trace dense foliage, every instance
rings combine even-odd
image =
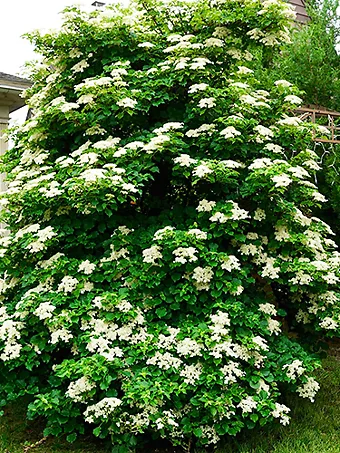
[[[312,133],[325,134],[325,129],[304,123],[290,113],[301,100],[291,83],[278,79],[267,92],[254,77],[252,54],[271,52],[290,37],[287,28],[293,15],[288,4],[279,0],[244,0],[211,3],[204,0],[196,2],[142,3],[127,9],[114,7],[87,15],[74,8],[67,9],[61,31],[31,38],[45,59],[33,69],[34,86],[26,94],[35,116],[13,134],[15,145],[5,156],[3,170],[7,172],[9,189],[1,198],[2,220],[9,226],[1,240],[0,377],[2,404],[26,394],[31,395],[28,417],[43,416],[48,420],[45,434],[67,433],[70,441],[84,430],[84,419],[100,437],[111,436],[115,451],[129,451],[145,433],[184,445],[191,437],[201,444],[216,443],[220,436],[276,420],[288,424],[290,409],[283,404],[282,392],[293,391],[312,401],[319,386],[311,374],[319,361],[302,347],[297,336],[290,333],[287,320],[293,328],[331,336],[338,332],[340,310],[336,288],[340,258],[327,225],[314,215],[325,199],[312,180],[318,168],[317,157],[310,149]]]

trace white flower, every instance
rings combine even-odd
[[[230,272],[233,270],[241,270],[240,263],[237,257],[233,255],[228,255],[230,256],[223,257],[222,260],[221,268]]]
[[[75,381],[70,383],[66,392],[66,395],[74,401],[77,402],[83,402],[85,398],[85,397],[84,393],[88,392],[94,388],[95,388],[95,384],[89,381],[88,377],[85,376]]]
[[[121,139],[117,137],[112,138],[114,137],[109,136],[106,140],[102,140],[97,142],[92,145],[93,148],[98,149],[104,150],[116,147],[120,141]],[[88,144],[89,144],[90,146],[91,142],[87,142],[84,146]],[[80,147],[78,151],[80,151],[81,148]],[[82,149],[83,152],[86,149]]]
[[[169,370],[167,369],[173,368],[177,369],[181,366],[182,362],[182,360],[174,356],[168,352],[162,353],[158,351],[157,351],[154,357],[148,359],[146,363],[148,365],[155,365],[162,369]]]
[[[78,281],[76,278],[69,276],[65,276],[61,281],[58,287],[57,292],[61,292],[62,291],[67,294],[68,293],[73,291],[77,286],[79,282]]]
[[[126,97],[117,102],[117,105],[124,108],[134,108],[137,103],[137,101],[128,97]]]
[[[260,125],[254,127],[254,130],[258,132],[258,134],[262,137],[264,137],[268,139],[273,137],[274,135],[273,131],[270,129],[264,126]]]
[[[198,106],[201,108],[211,108],[215,106],[216,106],[215,100],[216,99],[212,97],[210,98],[204,98],[200,100]]]
[[[198,258],[194,255],[199,251],[193,247],[179,247],[173,251],[173,253],[176,257],[174,261],[176,263],[180,263],[184,264],[188,262],[192,262],[197,261]]]
[[[52,317],[52,312],[57,308],[49,302],[43,302],[45,303],[41,303],[33,313],[35,315],[41,320],[47,319]]]
[[[155,46],[155,45],[149,42],[142,42],[144,43],[140,43],[139,42],[138,47],[143,48],[151,48]]]
[[[80,96],[78,100],[78,104],[92,104],[94,100],[94,96],[90,94],[88,94]]]
[[[212,269],[209,267],[201,268],[203,267],[196,267],[193,272],[192,277],[195,282],[194,284],[197,290],[208,290],[209,288],[209,283],[213,277],[214,275]]]
[[[303,366],[303,362],[299,360],[294,360],[292,363],[284,365],[282,369],[286,371],[287,376],[291,379],[295,379],[303,374],[306,370]]]
[[[241,133],[232,126],[228,126],[220,132],[220,136],[221,134],[225,139],[232,138],[236,137],[241,135]]]
[[[283,150],[281,146],[271,143],[267,143],[264,147],[264,149],[266,149],[275,153],[283,153]]]
[[[216,203],[215,201],[209,201],[205,199],[204,199],[200,201],[198,207],[196,208],[198,212],[211,212]]]
[[[231,160],[224,160],[219,162],[225,166],[225,167],[230,168],[244,168],[244,164]]]
[[[238,66],[238,70],[237,73],[240,74],[244,74],[242,75],[249,74],[250,74],[254,72],[254,71],[244,66]]]
[[[288,424],[289,422],[289,417],[286,415],[290,412],[290,408],[282,404],[276,403],[275,403],[275,408],[272,412],[272,416],[275,418],[279,418],[280,419],[280,423],[284,425],[284,426]]]
[[[151,247],[143,250],[143,262],[148,263],[155,265],[157,259],[161,259],[163,257],[161,253],[160,252],[160,247],[158,246],[153,246]]]
[[[184,166],[188,167],[197,162],[197,160],[196,159],[192,159],[188,154],[182,154],[178,157],[173,159],[175,163],[181,165],[179,166]]]
[[[231,383],[236,382],[238,377],[239,378],[245,376],[245,372],[239,369],[240,365],[240,364],[231,360],[230,360],[227,365],[223,366],[220,371],[221,371],[224,376],[224,384],[227,384]]]
[[[153,240],[158,240],[163,239],[164,235],[165,236],[174,230],[175,228],[171,226],[167,226],[159,230],[157,230],[154,234]]]
[[[202,165],[197,166],[193,171],[193,176],[196,176],[200,178],[204,178],[207,174],[209,174],[213,173],[213,170],[208,167],[203,161],[201,164]]]
[[[233,202],[232,201],[233,208],[232,206],[231,213],[231,219],[234,220],[244,220],[250,217],[247,211],[243,209],[240,208],[237,203]]]
[[[313,402],[314,402],[314,398],[316,394],[320,387],[320,386],[316,380],[310,377],[307,377],[307,382],[299,387],[298,386],[297,392],[300,396],[304,398],[308,398]]]
[[[259,159],[255,159],[252,164],[247,167],[251,170],[254,170],[262,168],[266,168],[273,165],[273,163],[271,159],[267,158],[257,158]]]
[[[255,344],[257,346],[261,349],[265,351],[269,350],[269,348],[265,339],[259,336],[256,336],[252,338],[252,340]]]
[[[247,398],[242,399],[238,405],[236,406],[242,409],[242,413],[249,413],[253,411],[253,409],[256,409],[258,403],[254,400],[252,396],[248,396]]]
[[[95,418],[102,419],[107,419],[116,409],[116,408],[122,404],[122,400],[112,397],[108,398],[105,398],[95,404],[88,407],[87,408],[84,413],[85,419],[86,422],[93,423]]]
[[[223,47],[224,43],[221,39],[215,38],[208,38],[205,42],[205,46],[208,47]]]
[[[69,52],[69,57],[72,58],[78,58],[84,54],[79,50],[80,49],[74,48]]]
[[[268,319],[268,329],[270,332],[270,334],[273,334],[277,335],[281,332],[280,323],[279,321],[271,319]]]
[[[190,66],[190,69],[195,69],[193,70],[200,69],[204,69],[207,63],[212,63],[211,61],[206,58],[195,58],[194,57],[193,62]]]
[[[292,179],[290,179],[288,175],[284,173],[281,173],[283,174],[273,176],[271,179],[275,183],[275,187],[287,187],[291,182],[292,184]]]
[[[261,221],[265,219],[266,217],[265,211],[259,208],[258,207],[254,213],[254,220],[259,221]]]
[[[92,274],[96,267],[96,265],[88,260],[86,260],[81,263],[80,264],[78,268],[78,272],[83,272],[87,275]]]
[[[300,105],[303,102],[302,99],[297,96],[293,95],[289,95],[284,98],[285,103],[286,102],[290,102],[288,103]]]
[[[205,83],[201,83],[199,84],[195,84],[189,87],[188,93],[194,93],[199,91],[203,91],[208,88],[209,85]]]
[[[296,117],[286,117],[286,118],[279,120],[278,123],[280,125],[285,125],[290,126],[297,127],[301,124],[302,120],[300,118]]]
[[[327,135],[331,134],[330,128],[329,130],[327,127],[319,125],[316,125],[317,130],[322,134]]]
[[[51,344],[55,344],[60,340],[64,341],[65,342],[69,342],[69,340],[73,338],[73,336],[70,332],[65,329],[62,328],[52,332],[51,336],[51,340],[49,341]]]
[[[180,374],[181,377],[184,377],[184,382],[191,385],[195,385],[196,382],[199,378],[202,372],[202,366],[201,364],[198,364],[194,365],[186,365],[181,369]]]
[[[85,181],[90,182],[94,182],[100,179],[106,178],[106,173],[108,172],[104,169],[97,168],[99,169],[90,169],[86,170],[79,175],[80,178],[85,179]]]
[[[197,238],[195,239],[203,239],[203,240],[207,239],[207,233],[198,229],[192,229],[188,230],[187,234],[192,235],[193,235]]]
[[[275,81],[274,83],[276,86],[289,87],[292,85],[291,83],[285,80],[277,80],[279,81]]]
[[[76,103],[64,103],[59,106],[60,112],[61,110],[64,114],[65,113],[73,109],[78,109],[80,106]]]
[[[226,223],[228,219],[228,215],[227,217],[224,213],[218,212],[216,212],[216,213],[208,219],[212,222]]]
[[[82,72],[87,68],[89,67],[89,63],[85,60],[83,60],[74,65],[71,69],[73,73]]]
[[[316,191],[314,191],[313,190],[312,195],[314,199],[315,200],[321,202],[326,202],[327,200],[325,196],[320,193]]]
[[[81,155],[79,158],[79,163],[82,164],[87,164],[91,165],[95,163],[98,159],[98,154],[91,152],[90,153],[86,153]]]
[[[264,303],[266,304],[260,304],[259,306],[259,310],[264,313],[270,315],[274,315],[274,317],[277,313],[276,309],[274,305],[269,303]]]
[[[319,323],[320,327],[321,327],[328,330],[334,330],[338,328],[339,324],[330,317],[326,317]]]
[[[184,339],[177,342],[177,345],[176,350],[179,355],[184,356],[191,356],[189,357],[201,356],[202,354],[201,350],[202,348],[200,344],[190,338],[184,338]]]

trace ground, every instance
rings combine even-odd
[[[318,371],[318,379],[321,385],[321,389],[314,404],[291,395],[286,403],[292,410],[292,421],[288,427],[276,426],[249,431],[234,439],[230,439],[219,446],[216,453],[340,453],[340,346],[333,348],[330,356],[323,363],[323,369]],[[7,410],[6,415],[0,419],[0,453],[109,453],[110,449],[91,437],[85,438],[72,445],[61,439],[43,439],[41,422],[25,422],[22,407],[14,406]],[[149,446],[138,453],[182,453],[186,450],[162,446]],[[191,453],[202,453],[206,450],[192,450]],[[38,440],[42,441],[39,445],[33,446]]]

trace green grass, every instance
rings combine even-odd
[[[219,446],[216,453],[340,453],[340,359],[333,356],[324,361],[324,368],[318,371],[318,379],[321,384],[321,389],[314,404],[291,395],[285,403],[292,409],[292,421],[288,427],[276,426],[249,431],[236,438],[229,439]],[[4,417],[0,418],[0,453],[25,453],[25,447],[32,445],[43,437],[42,428],[38,422],[27,422],[22,407],[11,407]],[[27,453],[107,453],[111,451],[96,439],[90,438],[85,438],[71,445],[62,439],[48,439],[36,447],[27,449]],[[168,453],[183,452],[183,450],[171,447],[166,449],[148,447],[139,453]]]

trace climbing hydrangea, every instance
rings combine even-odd
[[[0,384],[2,404],[26,394],[32,396],[28,417],[45,416],[45,435],[66,433],[70,442],[87,427],[102,438],[110,437],[119,452],[130,451],[146,433],[183,445],[191,438],[199,445],[216,444],[221,436],[277,420],[285,426],[289,421],[289,408],[282,404],[282,388],[313,401],[319,386],[311,375],[319,362],[301,346],[298,335],[289,335],[289,327],[328,336],[339,334],[340,316],[338,286],[340,257],[329,226],[316,216],[317,209],[325,200],[315,182],[314,173],[320,168],[316,154],[309,149],[313,136],[327,132],[296,118],[293,110],[301,101],[297,88],[282,79],[265,92],[255,77],[255,56],[267,51],[276,52],[282,42],[289,40],[289,26],[294,15],[288,3],[280,0],[194,1],[171,0],[163,3],[155,0],[124,7],[117,5],[87,15],[76,8],[65,9],[62,29],[45,34],[34,33],[29,37],[44,58],[32,68],[33,85],[25,95],[34,116],[12,132],[13,148],[5,155],[1,171],[7,173],[8,190],[0,197],[2,222],[7,226],[0,238]]]

